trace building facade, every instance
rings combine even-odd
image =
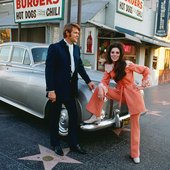
[[[155,35],[158,1],[156,0],[144,0],[132,1],[135,2],[124,0],[82,0],[81,27],[81,31],[80,42],[82,58],[85,66],[90,67],[92,69],[103,71],[104,69],[105,56],[108,45],[116,41],[121,41],[124,45],[125,53],[125,57],[135,63],[148,66],[151,70],[151,74],[153,85],[162,84],[160,83],[170,82],[170,32],[168,32],[167,36],[161,37]],[[26,41],[48,43],[52,43],[60,40],[62,33],[63,20],[51,20],[49,21],[45,21],[22,23],[21,26],[21,41]],[[11,41],[17,41],[18,37],[18,24],[14,20],[13,2],[10,3],[0,4],[0,42]],[[77,0],[72,0],[70,22],[77,22]],[[136,79],[141,79],[141,77],[136,75]]]

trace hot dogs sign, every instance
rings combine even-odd
[[[21,22],[34,21],[41,20],[58,19],[63,19],[64,0],[14,0],[15,21],[16,22]]]
[[[118,0],[118,2],[117,11],[123,14],[139,20],[143,20],[143,16],[144,4],[144,0]]]

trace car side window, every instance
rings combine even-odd
[[[16,63],[22,63],[24,55],[24,53],[25,49],[18,47],[14,47],[13,50],[11,61],[11,62]]]
[[[8,61],[10,52],[10,48],[12,47],[9,46],[4,46],[0,47],[0,61]]]
[[[30,51],[32,51],[33,59],[35,64],[42,62],[45,62],[47,54],[47,52],[48,48],[34,48]]]
[[[30,65],[31,63],[31,62],[28,51],[26,49],[25,54],[23,64],[26,65]]]

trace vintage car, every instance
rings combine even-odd
[[[0,100],[25,111],[40,118],[44,118],[48,115],[49,105],[48,100],[46,97],[45,70],[45,62],[47,54],[48,46],[49,45],[37,43],[21,42],[10,42],[8,43],[0,44]],[[129,114],[126,105],[122,106],[120,113],[115,111],[119,105],[115,102],[106,99],[102,112],[102,120],[100,124],[83,124],[82,122],[88,119],[91,115],[86,109],[86,105],[90,98],[92,94],[88,87],[85,83],[80,76],[78,85],[79,89],[79,95],[77,99],[78,119],[78,124],[82,130],[91,131],[101,129],[115,125],[120,126],[128,122]],[[60,118],[59,126],[61,135],[67,135],[68,131],[68,115],[67,111],[63,105]],[[87,70],[87,72],[90,77],[97,85],[101,79],[103,74],[102,72],[91,70]],[[115,86],[115,83],[111,81],[111,85]]]

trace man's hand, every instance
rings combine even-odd
[[[56,100],[56,95],[55,91],[49,91],[48,93],[48,97],[50,101],[51,99],[51,102],[55,102]]]
[[[95,89],[96,86],[92,81],[88,83],[88,85],[90,89],[91,90]]]

